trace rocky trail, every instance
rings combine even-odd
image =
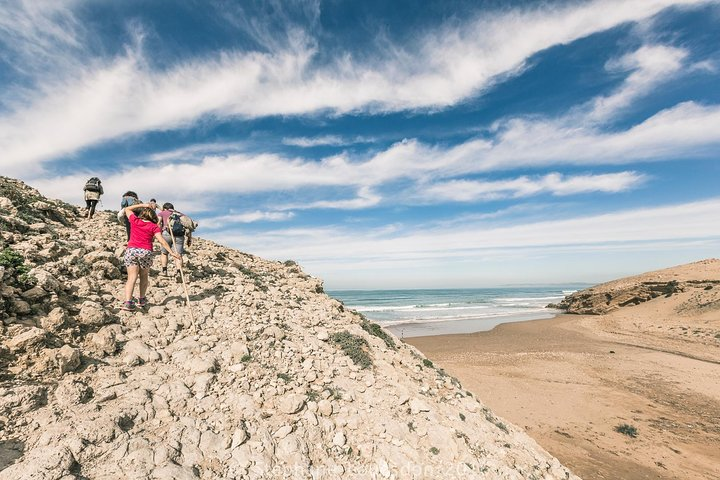
[[[124,312],[119,309],[124,279],[120,269],[125,235],[113,212],[99,212],[93,220],[84,220],[76,207],[46,198],[17,180],[0,178],[0,479],[70,480],[77,479],[448,478],[566,479],[577,478],[519,429],[497,417],[467,390],[417,351],[323,293],[321,281],[305,274],[296,263],[267,261],[199,238],[194,241],[186,270],[195,326],[191,324],[181,284],[152,272],[148,307],[140,312]]]

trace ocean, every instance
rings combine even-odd
[[[346,308],[355,310],[401,337],[408,337],[460,333],[469,333],[489,330],[501,323],[550,318],[557,314],[557,310],[545,308],[547,304],[560,302],[565,296],[585,286],[564,286],[461,289],[379,290],[338,290],[326,292],[332,297],[342,301]]]

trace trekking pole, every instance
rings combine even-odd
[[[185,292],[186,304],[191,321],[191,325],[194,332],[197,332],[197,330],[194,318],[190,304],[188,289],[185,281],[184,272],[182,266],[182,261],[181,259],[180,268],[180,272],[182,284]],[[173,250],[177,253],[175,237],[169,228],[172,241]]]

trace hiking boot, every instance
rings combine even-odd
[[[122,303],[121,309],[127,311],[135,311],[136,309],[136,304],[131,299],[130,301],[126,301]]]
[[[146,297],[140,297],[137,301],[137,305],[139,308],[143,308],[147,306],[148,305],[148,301]]]
[[[170,276],[168,274],[167,268],[162,268],[161,273],[162,276],[166,277]]]

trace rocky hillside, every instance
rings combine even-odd
[[[561,303],[547,306],[562,309],[568,313],[602,315],[622,307],[637,305],[657,297],[669,297],[682,292],[696,291],[697,305],[683,305],[687,309],[700,311],[715,308],[720,309],[720,279],[720,259],[708,259],[689,264],[642,274],[605,283],[568,295]]]
[[[114,479],[449,478],[567,479],[576,478],[519,429],[498,418],[477,399],[414,349],[324,294],[321,281],[307,275],[293,262],[271,262],[197,238],[187,267],[194,324],[184,303],[182,285],[153,273],[149,292],[150,306],[140,313],[119,311],[123,280],[121,271],[124,231],[111,212],[99,212],[93,220],[84,220],[76,207],[46,198],[22,183],[0,176],[0,480]]]

